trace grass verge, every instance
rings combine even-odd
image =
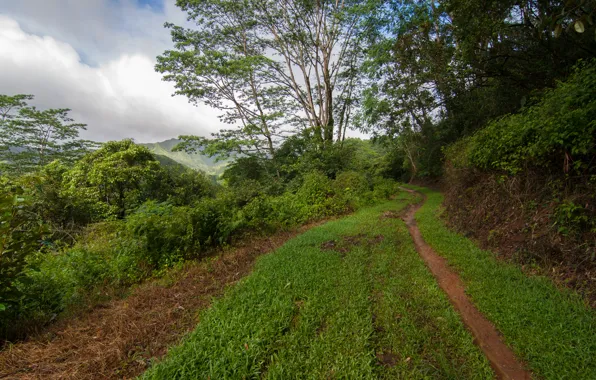
[[[449,230],[440,219],[441,205],[443,198],[442,194],[423,188],[408,186],[426,195],[428,200],[416,215],[418,226],[425,240],[436,252],[444,257],[459,273],[466,286],[466,291],[482,313],[495,324],[515,353],[527,363],[534,374],[541,378],[558,379],[596,379],[596,315],[576,293],[556,288],[550,280],[544,277],[525,275],[518,266],[496,260],[492,253],[479,248],[470,240]]]
[[[259,259],[252,274],[231,289],[208,310],[202,313],[200,325],[178,346],[171,348],[164,360],[154,365],[143,377],[147,379],[206,378],[269,378],[274,379],[297,378],[490,378],[492,373],[487,363],[433,278],[416,253],[405,225],[396,216],[413,198],[401,193],[396,201],[363,210],[351,216],[317,227],[290,241],[273,253]]]

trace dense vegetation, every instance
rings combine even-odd
[[[476,1],[460,0],[430,1],[382,1],[368,19],[373,26],[369,33],[369,51],[363,66],[371,83],[366,87],[357,122],[392,148],[389,158],[394,164],[394,173],[404,179],[439,180],[446,192],[447,219],[458,229],[479,239],[481,243],[500,252],[502,256],[532,267],[582,291],[593,299],[596,293],[592,274],[596,265],[595,194],[596,155],[594,99],[596,42],[594,19],[596,8],[591,1]]]
[[[69,118],[69,109],[41,110],[29,105],[32,95],[0,95],[0,339],[17,338],[65,313],[125,291],[129,286],[188,259],[201,258],[211,250],[251,233],[269,233],[372,205],[395,195],[396,181],[441,180],[446,189],[447,218],[457,227],[500,249],[510,242],[515,243],[506,258],[546,267],[543,273],[565,272],[562,282],[596,296],[592,270],[596,267],[596,47],[593,2],[585,0],[443,0],[249,1],[221,0],[177,0],[189,20],[185,27],[167,24],[175,46],[157,58],[156,70],[192,103],[203,103],[220,111],[222,121],[230,125],[212,136],[180,136],[179,144],[141,146],[128,139],[97,144],[79,138],[79,131],[87,127]],[[268,291],[260,281],[276,280],[275,274],[257,272],[257,276],[215,307],[209,319],[230,305],[242,308],[249,288]],[[242,374],[255,374],[266,356],[274,355],[312,355],[308,352],[276,351],[268,342],[246,363],[229,358]],[[265,321],[264,339],[275,339],[280,321],[256,310],[241,309],[257,321]],[[366,342],[359,342],[355,373],[371,374]],[[194,159],[204,154],[217,169],[209,176],[176,163],[205,167]],[[360,259],[342,269],[347,277],[366,263],[382,272],[380,261],[390,260],[381,254],[373,264]],[[450,377],[472,370],[442,367],[446,360],[438,352],[433,360]],[[279,315],[288,317],[296,307],[280,293]],[[346,137],[349,128],[372,134],[371,142]],[[346,315],[366,335],[372,326]],[[423,294],[433,306],[446,304],[434,294]],[[358,298],[366,295],[353,284],[342,284]],[[217,373],[218,368],[190,368],[191,373]],[[186,344],[202,339],[208,343],[216,337],[194,335]],[[301,281],[308,291],[316,293],[318,284]],[[462,357],[477,355],[462,342]],[[479,360],[470,365],[481,372],[486,364]],[[291,248],[274,260],[289,260]],[[169,371],[167,361],[152,372]],[[368,287],[408,285],[364,283]],[[539,372],[544,364],[527,359]],[[387,337],[387,344],[397,344],[398,337]],[[422,361],[412,363],[430,373]],[[270,367],[285,377],[283,367]],[[300,265],[319,265],[317,259]],[[425,276],[412,269],[415,278]],[[325,349],[335,349],[332,341]]]
[[[395,183],[370,170],[382,155],[380,149],[360,140],[347,140],[343,150],[318,159],[310,156],[307,162],[301,156],[289,154],[283,157],[288,168],[273,175],[264,162],[249,158],[240,158],[225,172],[223,185],[215,183],[206,175],[178,165],[161,165],[149,150],[128,140],[105,143],[68,165],[64,157],[56,154],[55,160],[47,164],[32,161],[30,170],[25,173],[8,170],[2,175],[1,252],[0,318],[3,337],[14,337],[52,320],[63,311],[83,306],[105,298],[159,271],[191,258],[201,257],[212,247],[223,245],[245,233],[272,232],[281,228],[290,228],[313,220],[344,213],[389,197],[395,192]]]

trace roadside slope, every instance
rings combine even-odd
[[[522,360],[526,361],[533,373],[542,378],[596,379],[596,315],[579,296],[570,291],[558,289],[549,279],[537,276],[526,276],[519,267],[496,260],[492,253],[480,249],[471,241],[447,229],[439,217],[443,198],[441,194],[430,190],[413,186],[408,186],[427,195],[427,201],[416,214],[416,221],[424,239],[437,253],[446,258],[448,262],[460,275],[465,285],[467,293],[481,312],[494,323],[506,342]]]

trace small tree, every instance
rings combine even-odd
[[[147,148],[137,145],[131,140],[127,140],[107,142],[99,149],[87,155],[77,162],[74,167],[64,175],[65,194],[75,201],[76,206],[86,211],[92,219],[107,217],[124,218],[130,210],[138,206],[146,200],[152,198],[157,198],[160,192],[158,179],[165,174],[159,163]]]

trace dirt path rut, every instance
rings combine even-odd
[[[413,239],[417,250],[437,280],[439,285],[447,295],[450,301],[460,315],[464,323],[474,336],[475,342],[485,354],[499,379],[531,379],[531,374],[524,367],[511,350],[502,340],[500,334],[490,321],[485,318],[465,294],[465,288],[458,274],[450,268],[446,260],[435,252],[424,240],[416,224],[415,213],[422,206],[423,202],[415,206],[411,207],[403,219],[406,223]],[[412,190],[404,189],[409,192],[416,193]]]

